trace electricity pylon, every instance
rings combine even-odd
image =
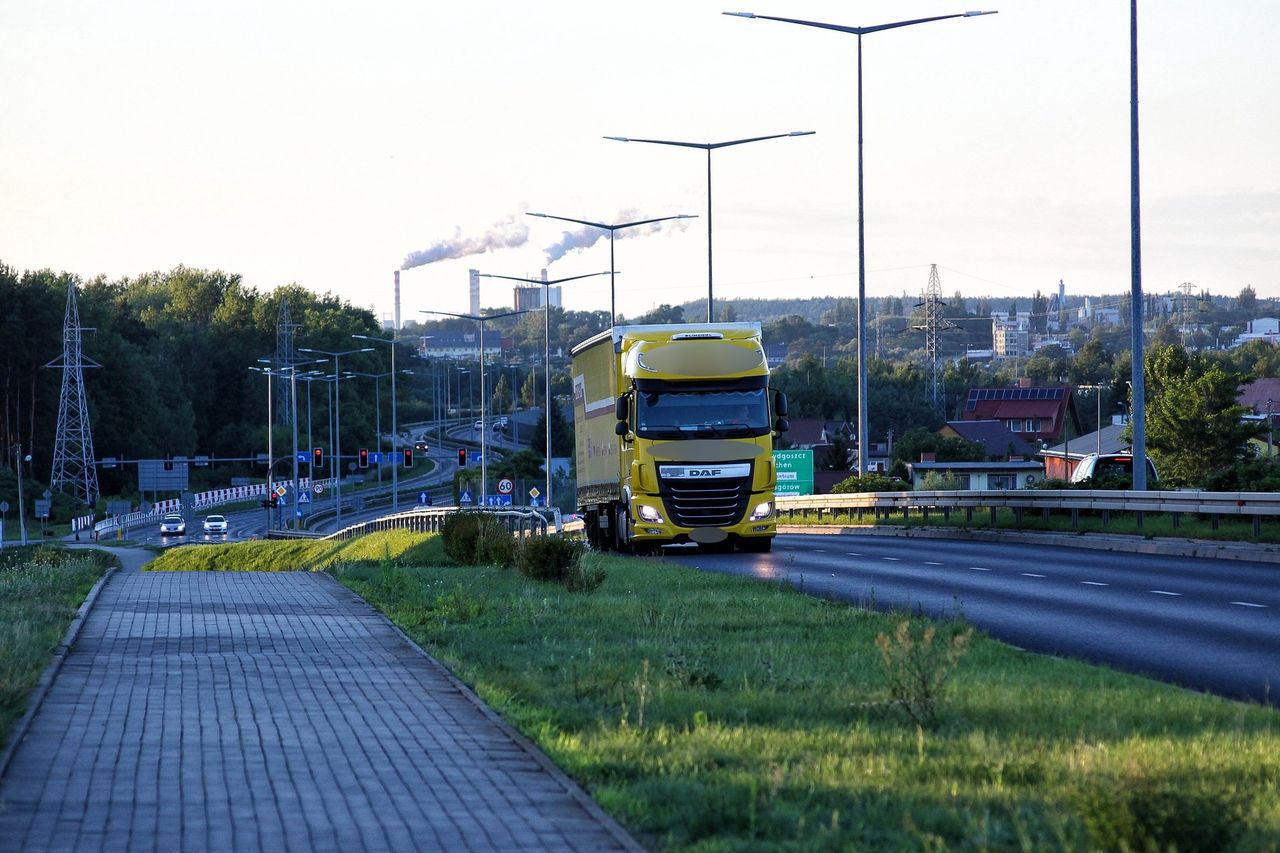
[[[93,506],[99,493],[89,413],[84,384],[83,370],[86,366],[96,368],[102,366],[83,355],[80,320],[73,282],[68,287],[63,332],[63,355],[44,367],[62,369],[62,381],[51,478],[51,490],[70,492],[82,505]]]

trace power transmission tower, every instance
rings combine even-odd
[[[294,340],[294,332],[300,325],[292,322],[287,296],[283,297],[279,306],[277,324],[277,347],[273,365],[277,370],[294,366],[298,361]],[[292,424],[292,382],[276,382],[276,396],[275,417],[277,423],[287,425]]]
[[[1191,314],[1192,293],[1195,289],[1194,283],[1185,282],[1177,286],[1182,292],[1180,299],[1180,342],[1185,349],[1192,319]]]
[[[941,286],[936,263],[932,264],[927,290],[922,300],[916,307],[924,307],[924,320],[922,324],[913,326],[916,331],[925,331],[926,343],[926,354],[929,364],[929,379],[926,389],[926,397],[937,412],[945,417],[945,402],[944,371],[940,360],[939,341],[940,332],[957,327],[943,317],[942,311],[946,304],[941,299]]]
[[[62,369],[61,390],[51,480],[51,490],[69,492],[82,504],[92,506],[99,495],[89,414],[84,384],[83,370],[86,366],[96,368],[102,366],[83,355],[80,322],[74,282],[68,285],[63,332],[63,355],[44,367]]]

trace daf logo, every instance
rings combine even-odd
[[[719,477],[722,473],[721,469],[717,468],[705,468],[701,469],[692,468],[687,469],[689,477]]]

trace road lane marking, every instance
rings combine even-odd
[[[862,554],[857,552],[846,552],[848,556],[853,556],[858,557],[862,556]]]
[[[881,558],[882,560],[891,561],[900,561],[900,558],[886,556]]]
[[[943,563],[934,561],[925,561],[926,566],[927,565],[940,566],[944,565]]]
[[[1046,576],[1042,574],[1028,573],[1019,573],[1023,576],[1035,578],[1045,578]]]
[[[1150,593],[1168,596],[1180,596],[1183,594],[1175,592],[1160,590],[1149,590]]]
[[[1262,604],[1239,601],[1232,601],[1231,604],[1241,606],[1255,608],[1267,608],[1267,605]]]
[[[990,569],[982,567],[970,566],[972,567],[967,567],[971,570],[978,571],[984,571],[982,572],[990,571]]]
[[[1089,581],[1082,581],[1081,583],[1085,585],[1090,585],[1092,586],[1105,587],[1110,585],[1108,583]]]

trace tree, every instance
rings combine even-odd
[[[564,416],[561,406],[554,402],[550,408],[551,413],[552,441],[552,456],[556,457],[573,456],[575,443],[574,432],[574,426]],[[538,420],[533,431],[532,448],[541,455],[545,452],[546,414],[545,410]]]
[[[985,450],[982,444],[955,437],[945,437],[921,427],[916,427],[907,431],[895,444],[892,454],[893,458],[911,462],[919,461],[921,454],[931,452],[935,454],[936,461],[944,462],[961,461],[982,461],[986,459]]]
[[[1243,377],[1198,354],[1189,354],[1178,345],[1169,345],[1150,352],[1145,360],[1146,408],[1146,439],[1147,447],[1160,473],[1161,481],[1173,486],[1200,485],[1217,469],[1229,466],[1245,454],[1248,440],[1260,434],[1260,425],[1241,421],[1247,408],[1236,403],[1236,396]],[[1131,438],[1131,426],[1126,429],[1126,438]]]

